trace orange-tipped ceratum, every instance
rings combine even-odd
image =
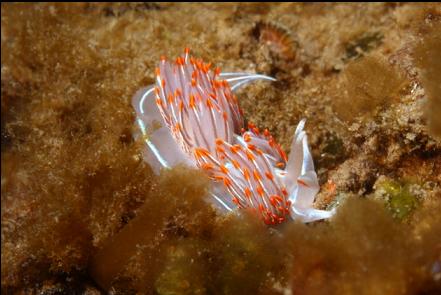
[[[305,121],[300,122],[295,133],[289,158],[266,129],[262,132],[251,122],[245,130],[243,117],[234,91],[238,88],[258,79],[271,80],[275,79],[263,75],[244,73],[221,73],[218,68],[211,70],[211,64],[206,64],[201,60],[190,57],[188,48],[184,55],[173,62],[161,57],[158,68],[155,70],[156,84],[139,91],[133,101],[137,114],[137,121],[147,146],[145,158],[156,173],[163,167],[169,168],[181,163],[202,168],[214,182],[212,194],[216,204],[224,210],[231,211],[237,208],[250,208],[257,212],[266,224],[277,224],[290,219],[297,219],[307,222],[330,217],[333,212],[317,210],[312,207],[315,195],[319,189],[311,155],[308,148],[306,135],[303,129]]]

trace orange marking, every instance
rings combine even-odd
[[[165,79],[162,79],[161,83],[162,87],[163,88],[164,88],[166,84]]]
[[[177,88],[175,91],[175,96],[182,96],[182,92],[181,92],[180,88]]]
[[[224,165],[220,165],[220,169],[224,174],[228,174],[229,171],[228,170]]]
[[[219,180],[224,180],[225,177],[223,176],[216,175],[215,174],[214,179]]]
[[[195,99],[193,94],[190,95],[189,105],[191,108],[195,108]]]
[[[211,109],[212,107],[213,109],[213,105],[210,99],[208,98],[206,101],[207,107]]]
[[[250,150],[255,151],[256,151],[256,146],[252,144],[248,144],[247,146]]]
[[[196,155],[200,157],[209,156],[210,154],[211,153],[207,150],[203,148],[195,148],[194,151]]]
[[[198,150],[194,149],[193,151],[194,157],[195,155],[196,160],[199,160],[200,156],[200,154]]]
[[[155,74],[156,76],[160,76],[160,69],[159,68],[155,68]]]
[[[160,91],[158,87],[155,87],[154,91],[157,97],[158,96],[159,96]]]
[[[249,181],[250,177],[249,170],[246,168],[243,169],[243,174],[246,180]]]
[[[299,179],[298,178],[297,183],[304,186],[309,187],[309,185],[305,182]]]
[[[228,116],[226,112],[223,112],[223,118],[226,122],[228,120]]]
[[[258,181],[261,181],[261,176],[259,172],[255,169],[253,171],[254,178]]]
[[[220,153],[225,153],[225,151],[221,146],[217,146],[216,148],[216,152],[217,151]]]
[[[202,157],[198,149],[194,149],[193,152],[194,155],[197,160]]]
[[[214,167],[215,166],[211,163],[205,163],[201,165],[201,168],[205,170],[212,170]]]
[[[157,97],[156,102],[157,105],[162,107],[163,105],[162,106],[162,101],[159,97],[158,99]]]
[[[202,73],[203,71],[206,75],[208,72],[208,70],[207,65],[202,63],[201,67]]]
[[[275,207],[277,206],[277,203],[275,199],[271,197],[270,196],[269,200],[272,206]]]
[[[178,57],[176,60],[176,64],[181,65],[181,66],[184,65],[184,59],[182,57]]]
[[[162,55],[161,54],[160,59],[162,62],[166,61],[166,56]]]
[[[271,195],[270,198],[270,202],[273,203],[282,203],[283,201],[282,197],[281,197],[278,195]]]
[[[282,149],[280,145],[277,145],[277,147],[282,158],[286,163],[288,160],[286,154]]]
[[[223,86],[223,82],[218,80],[215,80],[214,83],[216,87],[217,88],[221,88]]]
[[[179,102],[179,108],[181,112],[182,112],[182,111],[184,107],[183,101],[181,99]]]
[[[190,52],[190,50],[187,46],[184,50],[184,52],[187,56]]]
[[[247,158],[251,161],[254,161],[255,159],[254,155],[250,152],[247,150],[246,151]]]
[[[193,77],[191,80],[191,85],[194,87],[196,87],[196,81]]]
[[[270,172],[266,171],[265,174],[266,176],[269,180],[273,180],[274,178],[273,174]]]
[[[224,177],[223,179],[224,185],[228,187],[231,186],[231,182],[228,178]]]
[[[169,94],[168,96],[168,100],[171,105],[174,101],[174,98],[172,94]]]
[[[219,76],[221,71],[219,67],[217,67],[216,69],[215,67],[214,74],[215,76]]]
[[[223,139],[219,138],[218,137],[215,141],[217,145],[222,145],[224,143]]]
[[[275,164],[277,165],[276,166],[279,168],[284,168],[285,164],[283,162],[279,162]]]
[[[270,135],[269,130],[267,129],[264,130],[264,135],[267,137],[271,136]]]
[[[236,146],[231,146],[230,149],[233,154],[237,154],[238,150]]]
[[[233,166],[237,169],[241,168],[240,167],[240,166],[239,162],[233,159],[231,162],[232,162]]]
[[[262,203],[260,203],[258,207],[259,207],[260,212],[266,211],[265,210],[265,209]]]
[[[180,123],[176,123],[175,126],[176,131],[179,132],[181,131],[181,127]]]
[[[245,194],[248,199],[251,198],[252,193],[251,192],[249,188],[247,187],[245,187],[245,191],[244,189]]]
[[[283,195],[286,196],[288,195],[288,193],[285,187],[284,186],[281,190]]]
[[[271,135],[270,138],[268,140],[269,145],[272,147],[274,147],[275,143],[273,138]]]
[[[260,186],[257,187],[257,193],[260,194],[258,195],[262,197],[264,195],[264,191],[262,187]]]
[[[244,137],[243,135],[245,142],[250,142],[251,141],[251,137],[247,132],[245,135],[244,133]]]

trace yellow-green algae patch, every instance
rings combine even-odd
[[[417,197],[411,192],[410,188],[411,184],[409,183],[401,183],[397,181],[391,180],[386,179],[376,184],[376,194],[385,194],[381,197],[383,197],[386,204],[387,209],[392,213],[395,218],[402,219],[408,217],[417,206],[419,202]]]

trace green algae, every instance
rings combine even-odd
[[[410,190],[410,183],[401,183],[397,181],[393,180],[383,180],[378,186],[378,190],[384,191],[385,195],[385,203],[386,207],[392,214],[396,219],[403,220],[410,216],[410,215],[417,207],[419,203],[417,198]]]

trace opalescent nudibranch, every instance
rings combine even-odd
[[[240,87],[256,80],[276,80],[268,76],[248,73],[221,73],[218,68],[211,70],[210,65],[191,57],[187,48],[183,57],[178,57],[175,62],[171,62],[162,57],[156,72],[156,84],[140,90],[132,99],[142,137],[146,144],[145,159],[157,174],[161,168],[169,168],[181,164],[197,167],[205,170],[213,181],[212,196],[215,204],[223,210],[231,211],[237,208],[250,208],[259,213],[266,224],[277,224],[292,219],[308,222],[331,217],[335,211],[326,211],[313,208],[314,199],[319,187],[304,128],[305,120],[301,120],[295,132],[288,158],[266,129],[263,133],[251,123],[245,130],[243,116],[234,92]]]

